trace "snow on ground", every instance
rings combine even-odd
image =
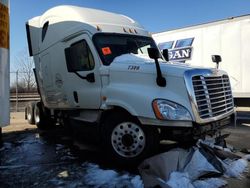
[[[241,178],[242,177],[242,173],[246,171],[247,171],[247,169],[248,163],[246,159],[242,158],[243,159],[239,159],[235,161],[229,160],[224,160],[222,164],[223,164],[224,168],[226,169],[224,175],[226,176],[224,177],[228,177]]]
[[[26,178],[23,184],[27,187],[31,185],[39,187],[90,187],[99,188],[103,187],[112,188],[126,187],[133,188],[142,188],[144,185],[141,176],[136,174],[132,174],[128,172],[122,172],[115,169],[105,169],[94,163],[86,162],[83,163],[78,161],[76,156],[72,154],[70,148],[66,145],[60,144],[56,144],[53,146],[48,142],[38,138],[33,136],[28,136],[15,142],[5,142],[0,150],[2,165],[0,162],[0,181],[6,177],[14,178],[9,180],[5,185],[16,185],[9,187],[14,187],[18,185],[15,181],[20,181],[24,177]],[[192,164],[187,165],[181,170],[172,171],[168,179],[161,179],[157,177],[160,182],[167,187],[178,188],[218,188],[226,185],[227,183],[224,179],[218,178],[211,178],[201,179],[200,176],[204,172],[216,172],[216,170],[197,149],[193,153],[193,159],[190,160]],[[222,160],[220,161],[225,169],[224,176],[240,178],[242,174],[247,168],[248,163],[247,160],[250,160],[250,155],[246,155],[242,158],[237,160]],[[213,148],[219,148],[214,146],[214,141],[211,140],[206,143]],[[40,160],[41,164],[38,164],[34,157]],[[32,151],[32,158],[26,158],[30,155],[30,151]],[[45,151],[54,155],[45,155]],[[52,157],[50,161],[46,159],[48,156]],[[32,174],[32,176],[24,176],[24,174]],[[171,164],[171,160],[166,162]],[[225,151],[225,147],[221,149]]]
[[[134,188],[143,188],[143,184],[141,179],[139,175],[131,175],[128,173],[119,173],[113,170],[107,170],[101,169],[98,165],[91,163],[84,163],[83,165],[86,169],[86,173],[84,177],[85,183],[86,184],[90,186],[94,186],[96,188],[106,187],[109,188],[129,187]]]
[[[88,162],[85,162],[81,165],[75,165],[74,167],[62,169],[60,171],[56,176],[51,179],[48,180],[49,185],[53,185],[55,187],[82,187],[103,188],[144,188],[143,183],[141,177],[138,175],[133,175],[127,172],[119,172],[114,170],[108,169],[103,169],[101,168],[96,164]],[[74,175],[73,180],[72,177],[73,173]]]

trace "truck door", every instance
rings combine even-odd
[[[69,97],[75,106],[86,109],[98,109],[101,104],[100,93],[101,95],[101,83],[99,71],[100,66],[99,59],[92,42],[87,34],[84,34],[80,36],[73,39],[68,42],[65,51],[66,62],[68,74],[67,81],[68,84],[67,91]]]

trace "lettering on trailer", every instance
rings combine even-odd
[[[4,48],[9,49],[9,12],[8,7],[7,7],[4,5],[0,3],[0,48]]]
[[[194,38],[187,38],[185,39],[181,39],[174,41],[169,41],[161,43],[159,43],[159,46],[160,50],[167,49],[169,50],[169,61],[172,61],[185,63],[185,61],[191,59],[192,57],[192,53],[193,49],[192,44],[194,40]]]
[[[189,59],[191,59],[192,47],[185,47],[187,48],[183,48],[177,49],[169,50],[169,59],[172,61],[181,61]]]

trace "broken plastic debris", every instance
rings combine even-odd
[[[240,178],[247,168],[247,159],[250,159],[250,155],[239,159],[239,156],[225,150],[225,148],[219,148],[214,145],[215,142],[212,139],[207,141],[199,141],[197,144],[198,147],[194,147],[187,151],[179,149],[175,149],[152,157],[143,161],[143,162],[139,167],[139,171],[142,177],[145,187],[153,187],[158,186],[166,188],[198,188],[196,187],[203,188],[218,188],[227,184],[227,182],[223,180],[216,178],[211,178],[212,176],[216,176],[224,174],[224,176],[229,177],[233,177]]]

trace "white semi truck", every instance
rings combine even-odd
[[[99,10],[70,6],[59,6],[49,10],[42,15],[29,20],[26,25],[29,51],[35,62],[35,74],[39,92],[41,96],[41,101],[29,105],[26,110],[26,117],[30,123],[34,123],[40,128],[45,128],[58,122],[75,129],[80,126],[87,137],[96,138],[106,147],[111,155],[119,161],[130,162],[139,160],[153,153],[157,147],[161,139],[184,141],[200,138],[207,134],[215,134],[219,130],[230,123],[234,115],[234,106],[228,74],[217,69],[196,68],[184,65],[178,65],[165,61],[151,36],[142,26],[132,19],[126,16]],[[215,56],[215,61],[219,61],[219,57]]]
[[[250,42],[249,44],[250,36],[250,15],[243,15],[245,16],[233,17],[223,20],[187,27],[153,34],[153,37],[161,50],[169,49],[170,61],[177,62],[188,63],[195,66],[211,67],[211,55],[216,54],[220,54],[225,63],[220,64],[220,69],[225,70],[229,75],[231,83],[233,95],[237,106],[250,106],[250,68],[249,64],[250,60]]]

